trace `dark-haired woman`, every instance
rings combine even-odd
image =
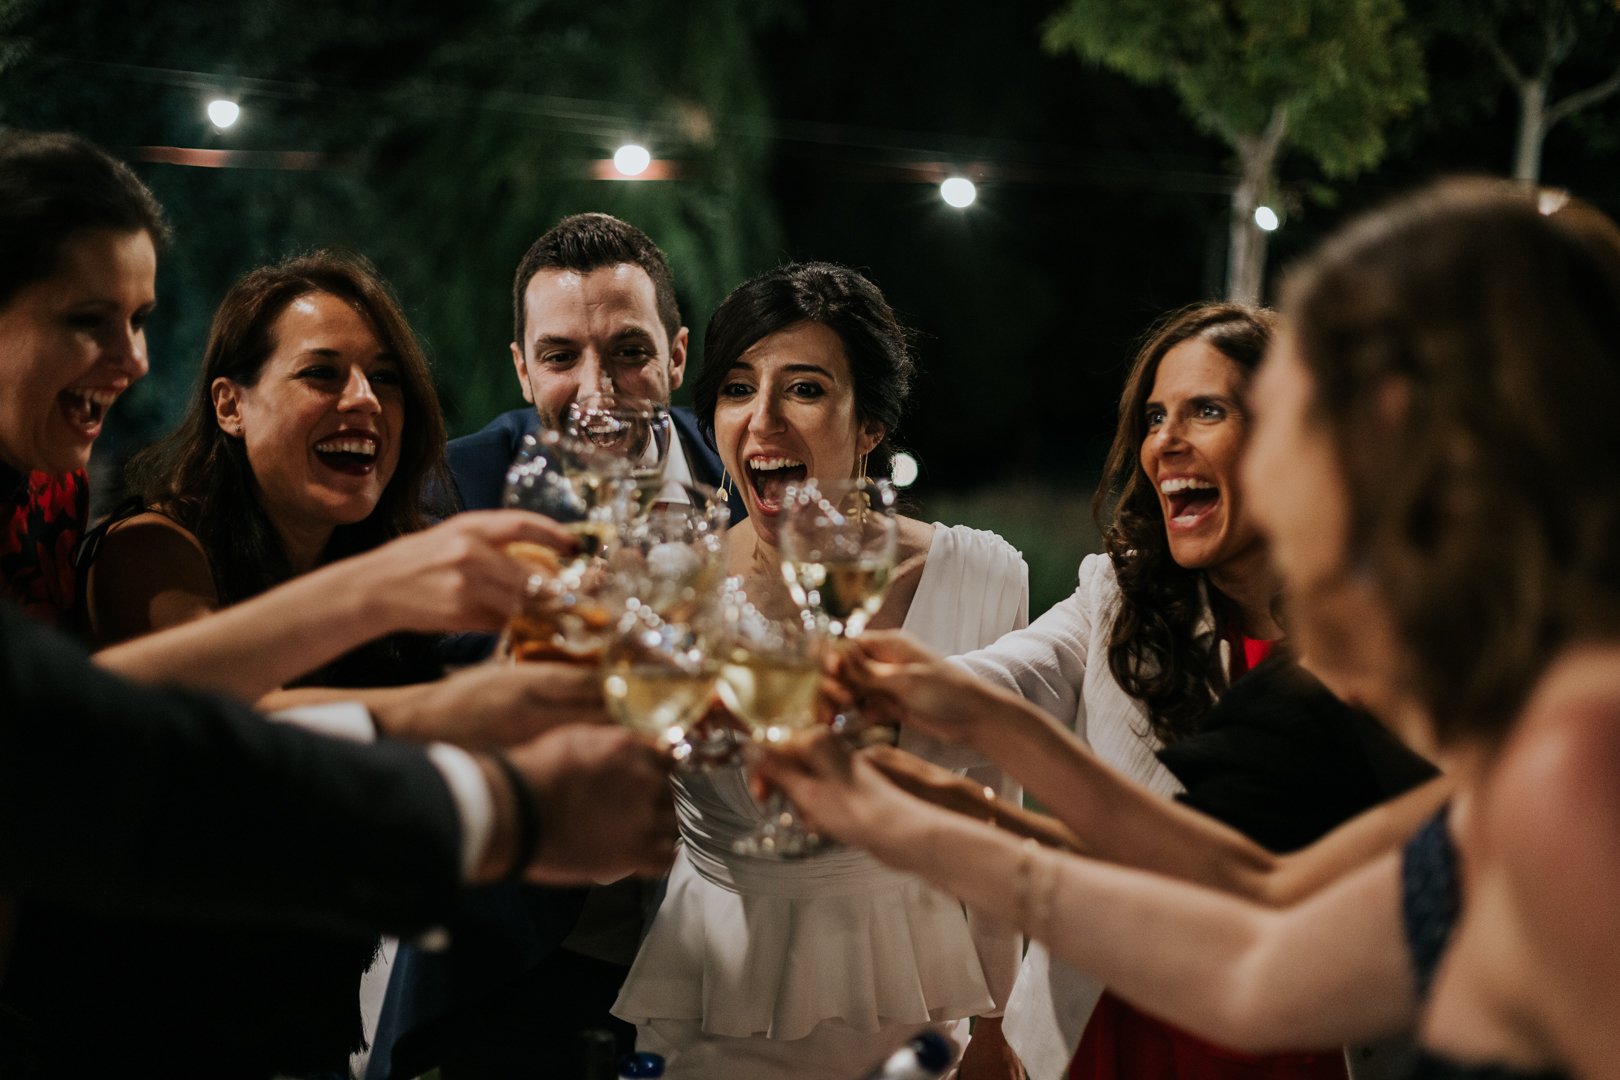
[[[1119,422],[1095,503],[1099,517],[1116,498],[1104,553],[1083,560],[1077,591],[1022,631],[959,660],[976,674],[1015,691],[1073,728],[1102,760],[1163,797],[1184,794],[1184,784],[1159,756],[1196,734],[1227,687],[1265,659],[1282,633],[1275,616],[1278,589],[1266,546],[1249,513],[1238,475],[1247,434],[1246,386],[1272,335],[1272,314],[1237,304],[1205,304],[1172,314],[1156,327],[1136,356],[1120,401]],[[996,1073],[1001,1035],[1036,1080],[1068,1076],[1089,1080],[1141,1074],[1183,1077],[1343,1077],[1341,1051],[1259,1058],[1213,1047],[1131,1008],[1083,974],[1053,963],[1042,945],[1034,945],[1025,960],[1003,1023],[979,1026],[963,1073],[975,1078]],[[1260,788],[1260,816],[1280,819],[1303,813],[1288,791]]]
[[[424,356],[394,298],[371,266],[358,256],[322,251],[251,271],[232,287],[216,312],[192,406],[175,433],[131,462],[132,503],[92,537],[81,557],[87,630],[98,644],[110,645],[176,626],[254,598],[265,626],[232,625],[244,647],[279,636],[292,639],[306,662],[295,674],[304,690],[278,691],[277,665],[221,664],[208,683],[271,707],[311,703],[334,695],[314,688],[344,687],[343,700],[362,700],[391,735],[449,737],[467,744],[508,743],[533,734],[540,705],[549,708],[548,722],[593,715],[597,698],[587,674],[556,667],[487,666],[429,685],[440,673],[429,637],[405,632],[447,623],[441,592],[462,590],[468,605],[498,612],[511,602],[511,582],[469,580],[434,563],[461,547],[482,547],[480,515],[461,515],[427,534],[421,508],[424,483],[440,465],[444,439],[437,399]],[[414,731],[413,704],[450,693],[465,699],[464,726],[454,733]],[[377,640],[344,653],[323,623],[362,623]],[[302,616],[265,607],[291,588],[309,592],[300,578],[322,582]]]
[[[753,829],[761,816],[739,767],[683,776],[677,782],[684,843],[666,895],[613,1012],[638,1024],[638,1046],[667,1055],[671,1077],[843,1078],[861,1074],[925,1023],[959,1020],[999,1009],[1017,967],[1018,941],[1003,929],[969,922],[958,905],[909,876],[890,874],[860,852],[839,852],[788,862],[733,855],[730,844]],[[696,411],[747,506],[748,519],[728,533],[728,565],[755,604],[778,618],[799,617],[781,579],[778,534],[784,485],[801,478],[845,479],[887,468],[887,440],[899,421],[915,367],[904,331],[878,288],[853,269],[811,262],[773,270],[738,287],[713,314],[705,338],[705,366],[696,388]],[[901,519],[899,558],[910,566],[893,584],[874,625],[903,626],[950,654],[978,647],[1025,622],[1028,572],[1018,554],[997,536],[977,530]],[[997,772],[976,782],[1002,782]]]
[[[831,742],[782,763],[774,775],[815,821],[901,868],[915,867],[983,910],[1009,917],[1126,996],[1204,1035],[1254,1047],[1366,1038],[1414,1026],[1425,1053],[1413,1075],[1429,1078],[1610,1077],[1620,1056],[1620,990],[1611,959],[1620,953],[1620,600],[1620,485],[1591,463],[1620,460],[1620,429],[1606,417],[1620,391],[1620,228],[1597,212],[1500,183],[1444,184],[1361,219],[1335,236],[1291,277],[1284,295],[1289,324],[1255,382],[1258,422],[1244,472],[1287,589],[1303,656],[1370,705],[1407,742],[1445,761],[1456,788],[1449,805],[1394,843],[1341,852],[1337,869],[1299,897],[1272,907],[1195,873],[1150,873],[1039,850],[908,798]],[[1007,699],[992,754],[1036,789],[1054,790],[1039,773],[1056,758],[1071,784],[1098,773],[1046,719]],[[921,684],[895,668],[895,694],[962,695],[932,674]]]

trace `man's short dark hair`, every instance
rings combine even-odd
[[[671,270],[662,251],[639,229],[605,213],[585,213],[567,216],[535,241],[519,263],[513,286],[514,340],[522,351],[526,327],[525,293],[531,279],[542,270],[565,270],[583,274],[606,267],[628,264],[642,268],[653,283],[658,314],[672,342],[681,325]]]

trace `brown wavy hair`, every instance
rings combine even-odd
[[[1348,487],[1351,572],[1368,576],[1390,607],[1405,664],[1401,681],[1429,711],[1438,741],[1500,740],[1554,654],[1572,642],[1620,636],[1620,424],[1613,413],[1620,398],[1620,227],[1599,212],[1577,203],[1544,215],[1534,191],[1494,181],[1450,181],[1358,220],[1329,241],[1287,281],[1284,305],[1315,387],[1313,409],[1335,442]]]
[[[190,405],[177,431],[130,461],[129,486],[142,503],[174,518],[196,535],[210,562],[221,605],[239,602],[286,580],[293,574],[277,532],[260,502],[243,441],[224,434],[217,421],[210,388],[223,376],[245,386],[255,386],[275,346],[274,324],[295,298],[325,292],[344,300],[360,312],[399,365],[405,408],[398,465],[373,512],[360,522],[336,528],[321,563],[365,551],[426,525],[422,509],[424,485],[443,468],[445,430],[428,362],[393,293],[369,261],[354,253],[325,249],[248,272],[231,287],[215,313]]]
[[[1140,452],[1148,433],[1145,409],[1162,359],[1174,346],[1191,339],[1203,340],[1250,374],[1258,366],[1272,334],[1276,317],[1269,310],[1236,303],[1203,303],[1170,313],[1149,329],[1133,361],[1120,402],[1118,424],[1092,505],[1122,594],[1109,634],[1108,661],[1111,673],[1123,690],[1147,704],[1151,732],[1165,745],[1192,734],[1228,681],[1217,647],[1228,616],[1203,571],[1180,567],[1171,556],[1161,504],[1152,482],[1141,469]],[[1195,633],[1208,605],[1217,620],[1217,634],[1201,638]]]

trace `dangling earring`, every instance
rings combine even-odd
[[[729,504],[731,497],[729,474],[723,465],[719,489],[724,500]]]
[[[864,481],[868,478],[867,473],[867,467],[868,453],[862,453],[859,458],[858,479]]]

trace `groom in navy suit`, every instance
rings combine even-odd
[[[670,268],[662,253],[642,231],[606,214],[591,213],[566,217],[534,243],[518,267],[513,292],[515,335],[510,347],[515,371],[524,398],[534,407],[503,412],[478,433],[452,440],[447,453],[461,510],[499,507],[505,473],[526,434],[560,426],[561,418],[576,398],[600,391],[615,391],[667,404],[685,378],[689,331],[681,322]],[[722,472],[718,457],[699,432],[691,409],[678,407],[671,410],[677,437],[672,443],[667,478],[719,486]],[[741,520],[742,502],[732,493],[733,520]]]
[[[613,1028],[625,1045],[634,1033],[608,1014],[641,937],[644,894],[634,881],[581,892],[510,887],[465,903],[455,950],[437,955],[402,946],[392,976],[367,1077],[412,1076],[438,1064],[445,1078],[570,1075],[582,1028]],[[689,331],[681,322],[671,271],[663,254],[644,232],[604,213],[566,217],[533,244],[518,266],[513,287],[514,335],[510,353],[523,396],[533,406],[502,413],[479,432],[451,441],[447,453],[457,510],[499,507],[505,474],[525,435],[556,426],[576,397],[609,390],[666,403],[685,378]],[[666,478],[719,486],[722,468],[688,408],[676,408]],[[744,514],[741,498],[731,492],[733,522]]]

